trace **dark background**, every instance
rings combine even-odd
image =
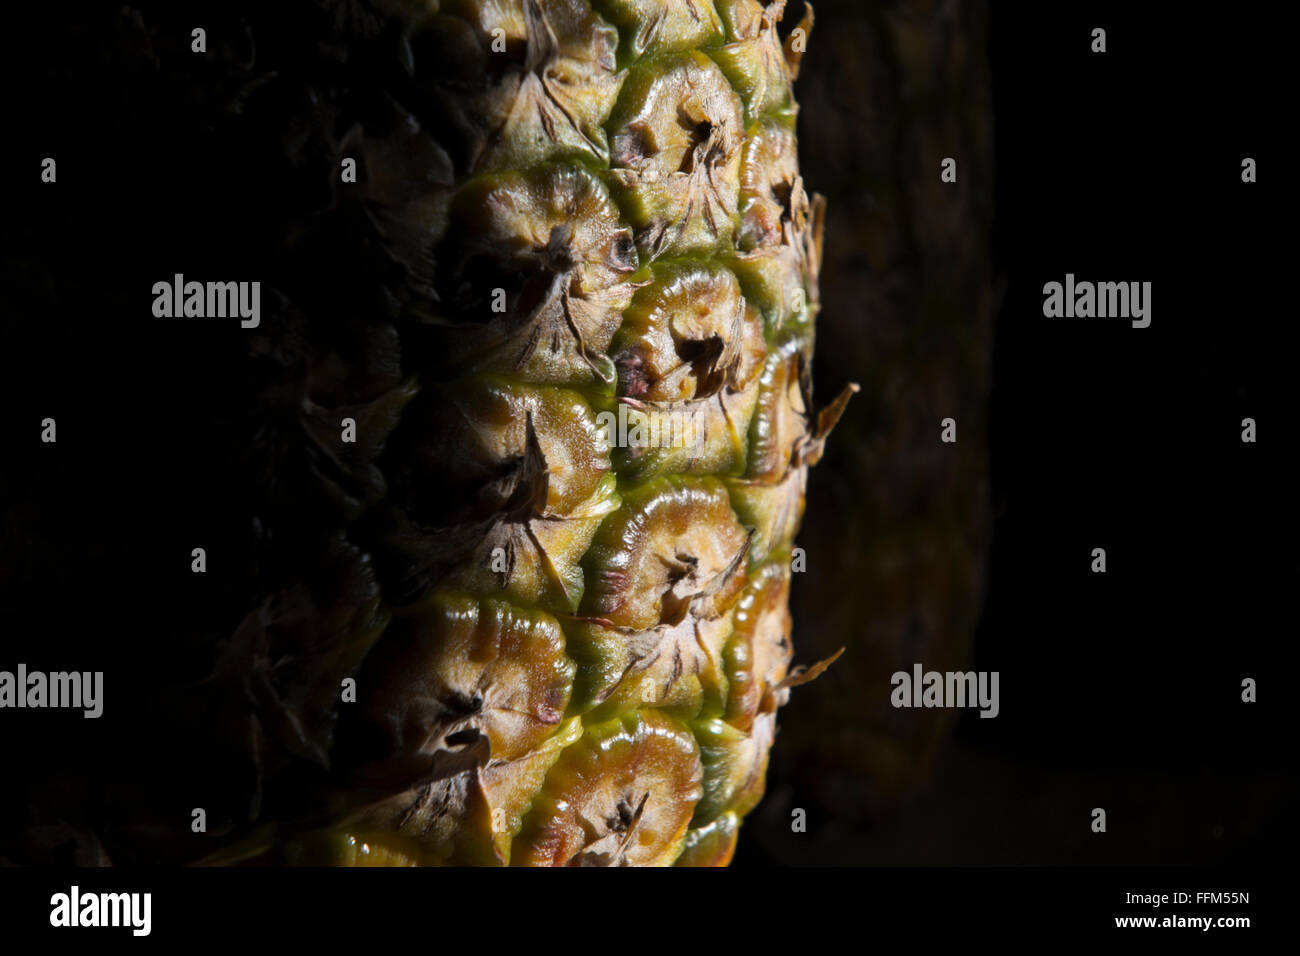
[[[1237,14],[1203,21],[1142,5],[823,3],[802,78],[801,150],[811,187],[830,192],[830,235],[844,245],[867,233],[872,209],[901,207],[895,242],[933,226],[943,239],[884,264],[868,255],[824,276],[817,377],[825,394],[844,380],[902,370],[893,402],[858,401],[812,479],[803,539],[812,563],[824,542],[848,568],[832,585],[811,569],[795,583],[795,647],[811,661],[843,643],[850,651],[818,685],[795,692],[774,753],[770,796],[742,840],[737,863],[973,864],[1281,862],[1294,854],[1295,762],[1289,680],[1296,656],[1284,605],[1296,578],[1293,369],[1296,335],[1287,305],[1286,172],[1277,168],[1285,35],[1265,18]],[[854,689],[913,663],[963,660],[1001,675],[1001,715],[990,721],[964,712],[950,729],[924,711],[882,712]],[[1154,321],[1144,330],[1121,320],[1046,320],[1041,286],[1070,272],[1080,280],[1151,280]],[[932,138],[968,178],[963,190],[929,197],[909,182],[908,162]],[[895,587],[906,613],[876,633],[864,595],[887,598]],[[898,515],[904,486],[917,513],[957,516],[926,537]],[[919,36],[924,55],[899,53],[874,72],[849,64]],[[881,561],[872,527],[898,533],[901,572]],[[986,80],[960,57],[958,36],[978,55],[987,41]],[[958,418],[959,444],[938,445],[939,418]],[[1001,303],[992,329],[983,324],[980,300],[989,288]],[[845,108],[846,101],[881,87],[874,113]],[[809,834],[789,833],[790,808],[808,809]],[[1240,161],[1255,157],[1261,181],[1242,184]],[[1255,677],[1260,702],[1242,704],[1239,682]],[[1108,833],[1090,833],[1091,809],[1107,809]],[[1092,547],[1106,548],[1107,574],[1090,573]],[[1259,443],[1242,444],[1240,420],[1256,419]],[[1091,54],[1091,29],[1107,29],[1108,52]],[[970,131],[991,118],[992,150]],[[877,759],[873,744],[892,740],[897,759]],[[963,442],[987,440],[987,467]],[[934,288],[955,290],[956,301],[935,303]],[[864,174],[870,185],[846,183],[846,171]],[[991,115],[979,86],[991,80]],[[944,241],[964,255],[935,255]]]
[[[846,644],[846,656],[782,710],[767,798],[743,829],[736,864],[1171,863],[1282,860],[1294,852],[1294,748],[1288,710],[1295,627],[1282,604],[1295,577],[1294,408],[1287,389],[1296,342],[1290,282],[1282,70],[1289,61],[1284,30],[1262,18],[1232,13],[1200,20],[1118,6],[821,2],[799,91],[804,177],[831,200],[816,376],[823,401],[851,379],[864,385],[812,478],[803,537],[810,563],[794,592],[797,660],[809,663]],[[257,202],[296,186],[247,180],[247,162],[166,115],[188,109],[184,85],[139,109],[132,80],[88,71],[110,39],[54,29],[68,7],[11,19],[4,42],[8,119],[0,390],[4,657],[34,668],[104,669],[116,701],[146,700],[154,646],[137,638],[202,606],[239,607],[248,589],[245,529],[230,520],[248,491],[232,456],[244,424],[222,398],[245,345],[239,325],[138,322],[140,290],[179,271],[201,278],[258,274]],[[5,775],[78,787],[77,767],[103,759],[125,776],[168,757],[121,738],[119,722],[142,716],[114,708],[99,722],[61,714],[67,733],[52,751],[28,711],[5,716]],[[999,718],[888,708],[889,674],[916,662],[1001,672]],[[1041,285],[1069,273],[1086,280],[1153,282],[1153,324],[1043,318]],[[199,540],[234,559],[201,582],[174,559]],[[936,156],[959,159],[959,186],[939,188]],[[36,188],[42,155],[58,156],[58,187]],[[39,420],[58,419],[59,444],[39,445]],[[939,444],[939,419],[958,419],[958,445]],[[1240,183],[1241,157],[1257,158],[1260,183]],[[1092,26],[1108,29],[1108,53],[1089,53]],[[1241,417],[1257,419],[1259,443],[1239,442]],[[1257,678],[1260,702],[1240,703],[1240,680]],[[1108,573],[1090,574],[1091,548],[1107,549]],[[808,833],[789,832],[793,807],[808,810]],[[1094,806],[1107,808],[1108,833],[1089,832]]]

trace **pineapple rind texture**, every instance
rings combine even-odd
[[[386,0],[344,42],[397,47],[407,79],[341,135],[337,155],[359,157],[359,182],[335,194],[387,265],[384,298],[407,378],[373,402],[385,429],[366,463],[373,481],[340,510],[378,588],[383,629],[354,668],[357,701],[338,705],[318,813],[271,828],[263,862],[363,865],[727,865],[743,818],[759,801],[790,662],[790,556],[802,511],[806,476],[836,415],[814,415],[810,377],[823,211],[798,174],[792,83],[812,19],[786,42],[777,31],[785,3],[753,0]]]

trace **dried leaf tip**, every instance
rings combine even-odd
[[[807,684],[823,674],[845,651],[846,647],[841,647],[831,656],[810,666],[797,666],[777,685],[777,689],[790,688]]]
[[[792,82],[798,78],[802,58],[814,24],[814,10],[810,3],[805,2],[804,9],[804,14],[798,25],[785,40],[783,46],[783,51],[788,75]]]
[[[849,383],[840,392],[833,401],[818,413],[815,430],[812,435],[806,438],[797,453],[799,463],[814,466],[819,462],[824,451],[825,441],[843,414],[849,401],[861,388],[857,383]]]

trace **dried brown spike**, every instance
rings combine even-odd
[[[805,45],[811,34],[814,22],[814,11],[811,3],[805,2],[805,12],[798,25],[786,39],[783,46],[783,50],[788,73],[791,81],[796,80],[799,74],[801,62],[805,49],[797,49],[798,43],[796,37]]]

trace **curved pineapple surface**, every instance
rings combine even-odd
[[[368,100],[364,115],[338,133],[335,159],[356,158],[358,182],[336,188],[336,205],[385,262],[384,302],[401,367],[381,391],[324,407],[353,416],[370,445],[324,472],[367,613],[328,621],[348,636],[336,671],[356,677],[355,698],[329,711],[329,787],[318,788],[318,814],[272,831],[264,860],[366,864],[726,865],[744,815],[759,801],[777,713],[791,686],[790,554],[802,511],[806,474],[850,391],[815,416],[809,376],[824,207],[798,176],[793,85],[812,12],[782,38],[782,0],[387,0],[352,27],[368,49],[396,50],[404,79]]]

